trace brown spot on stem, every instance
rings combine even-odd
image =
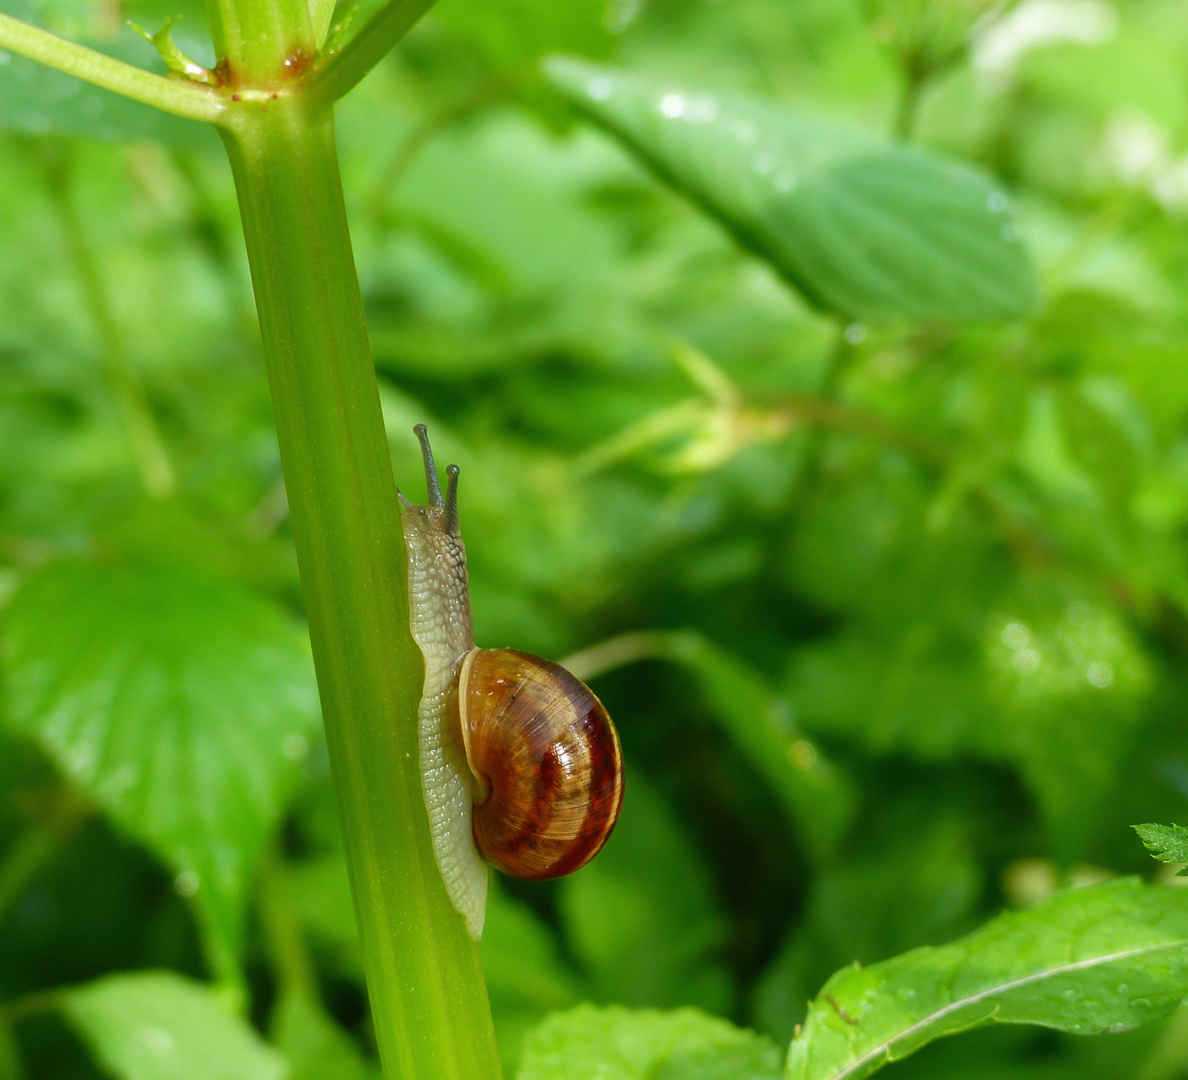
[[[287,80],[300,76],[312,63],[315,55],[303,45],[298,45],[291,50],[283,60],[282,69],[282,77]]]

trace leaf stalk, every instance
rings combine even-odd
[[[182,117],[217,124],[224,120],[228,103],[223,96],[197,83],[182,79],[164,77],[123,62],[6,15],[0,14],[0,47],[134,100]]]

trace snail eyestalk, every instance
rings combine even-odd
[[[448,534],[456,536],[460,535],[460,530],[457,506],[458,483],[460,471],[458,465],[452,464],[447,467],[448,481],[444,504],[444,514],[443,527]]]
[[[420,423],[414,427],[414,431],[420,443],[424,462],[428,499],[428,504],[433,507],[442,507],[444,503],[435,461],[428,437],[426,425]]]

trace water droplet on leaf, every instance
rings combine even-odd
[[[686,102],[681,94],[671,93],[664,96],[660,104],[660,110],[665,117],[672,119],[678,118],[685,112]]]
[[[186,870],[179,873],[174,880],[174,890],[181,896],[185,898],[193,897],[198,891],[200,887],[200,879],[198,874],[191,870]]]

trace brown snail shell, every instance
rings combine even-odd
[[[601,849],[617,821],[623,794],[622,758],[618,737],[608,714],[594,693],[562,666],[521,651],[473,649],[463,658],[458,681],[459,718],[467,759],[478,785],[472,824],[475,841],[484,858],[507,874],[532,881],[562,876],[580,868]]]

